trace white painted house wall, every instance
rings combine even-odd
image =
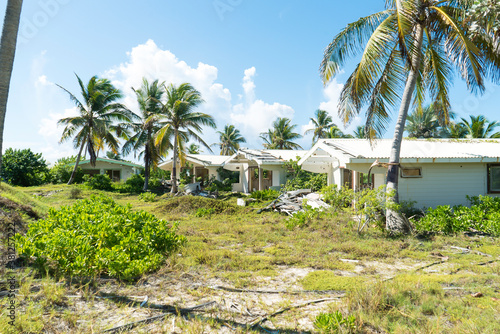
[[[399,178],[399,185],[398,187],[400,200],[411,201],[416,201],[415,206],[421,208],[435,207],[438,205],[469,205],[465,195],[474,196],[483,195],[496,196],[499,194],[487,194],[487,164],[483,163],[424,163],[407,165],[407,167],[422,167],[422,178]],[[386,178],[385,177],[386,169],[382,168],[375,168],[371,170],[375,177],[374,187],[377,188],[382,185],[385,185]],[[361,172],[367,173],[371,164],[348,164],[347,168]]]
[[[84,164],[78,164],[84,170],[99,170],[99,174],[105,174],[106,170],[120,171],[120,180],[126,180],[135,174],[137,174],[141,171],[137,168],[129,166],[121,166],[117,164],[110,163],[102,161],[96,161],[95,168],[88,163]]]

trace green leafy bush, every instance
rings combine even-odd
[[[231,191],[232,189],[232,183],[231,179],[227,178],[222,181],[222,182],[215,179],[215,177],[212,177],[209,181],[208,186],[207,184],[206,190],[211,192],[220,191]]]
[[[288,170],[287,175],[287,179],[286,183],[283,187],[285,191],[291,191],[301,189],[310,189],[313,191],[318,191],[327,185],[327,175],[323,173],[324,174],[319,174],[305,171],[298,165],[299,157],[295,160],[291,160],[283,164],[284,168]]]
[[[313,208],[307,205],[304,205],[304,209],[295,213],[286,220],[285,221],[285,225],[288,229],[292,230],[296,227],[303,227],[307,225],[314,220],[319,218],[323,211],[318,208]]]
[[[72,157],[67,157],[59,159],[54,166],[50,169],[51,179],[52,183],[56,184],[67,183],[69,180],[74,168],[72,164],[76,162],[76,156],[70,156]],[[82,183],[84,174],[82,169],[79,166],[76,171],[74,179],[74,183]]]
[[[165,257],[180,247],[186,238],[175,234],[176,225],[169,226],[168,222],[158,219],[153,215],[144,211],[132,211],[130,206],[123,206],[116,203],[110,197],[93,195],[90,199],[79,200],[73,206],[64,206],[59,209],[50,209],[46,219],[37,221],[31,224],[26,236],[16,235],[16,243],[19,253],[27,259],[34,257],[36,264],[42,272],[52,272],[57,275],[84,276],[93,276],[105,274],[114,277],[127,280],[159,268],[164,263]]]
[[[438,206],[435,208],[429,208],[424,216],[420,219],[413,219],[412,221],[418,231],[438,232],[446,234],[454,234],[466,231],[475,230],[496,236],[500,236],[500,198],[487,196],[478,196],[468,197],[467,197],[471,204],[470,207],[458,205],[453,207],[449,206]]]
[[[49,170],[45,161],[42,157],[42,153],[36,154],[29,149],[18,150],[16,149],[8,148],[5,152],[2,158],[2,168],[0,176],[6,182],[15,186],[24,186],[22,187],[34,186],[49,183],[51,178]]]
[[[155,193],[151,193],[147,192],[146,193],[142,193],[138,196],[139,200],[141,200],[145,202],[155,202],[157,199],[157,195]]]
[[[144,181],[144,176],[137,174],[130,176],[124,183],[116,184],[115,187],[118,192],[123,193],[138,193],[142,192],[144,185],[145,179]]]
[[[250,197],[258,200],[265,201],[273,200],[277,198],[280,194],[278,191],[271,189],[267,189],[265,190],[258,190],[251,193]]]
[[[215,213],[215,209],[213,208],[198,208],[195,214],[196,217],[202,217],[209,216]]]
[[[84,176],[85,186],[93,190],[97,190],[112,191],[113,187],[111,179],[108,175],[104,174],[98,174],[93,176],[87,175]]]
[[[340,311],[337,311],[333,313],[321,313],[317,316],[315,320],[314,325],[320,332],[325,334],[334,333],[356,333],[356,319],[352,314],[344,318]]]

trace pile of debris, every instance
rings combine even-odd
[[[313,208],[321,208],[325,209],[331,206],[323,201],[320,194],[311,192],[311,189],[300,189],[293,191],[285,192],[276,199],[270,203],[264,208],[259,210],[258,213],[272,210],[276,211],[290,215],[290,216],[299,211],[303,210],[305,205],[310,206]]]

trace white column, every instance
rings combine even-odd
[[[259,174],[258,172],[259,181],[259,185],[258,190],[263,190],[263,169],[260,165],[258,168]]]
[[[355,171],[354,170],[352,174],[353,176],[353,188],[356,193],[359,189],[359,172]]]

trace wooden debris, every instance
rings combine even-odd
[[[295,214],[295,213],[304,209],[304,203],[306,203],[313,208],[328,208],[331,206],[321,200],[321,195],[311,192],[311,189],[301,189],[299,190],[291,191],[283,193],[275,200],[270,203],[264,208],[259,210],[258,213],[272,210],[291,215]]]

